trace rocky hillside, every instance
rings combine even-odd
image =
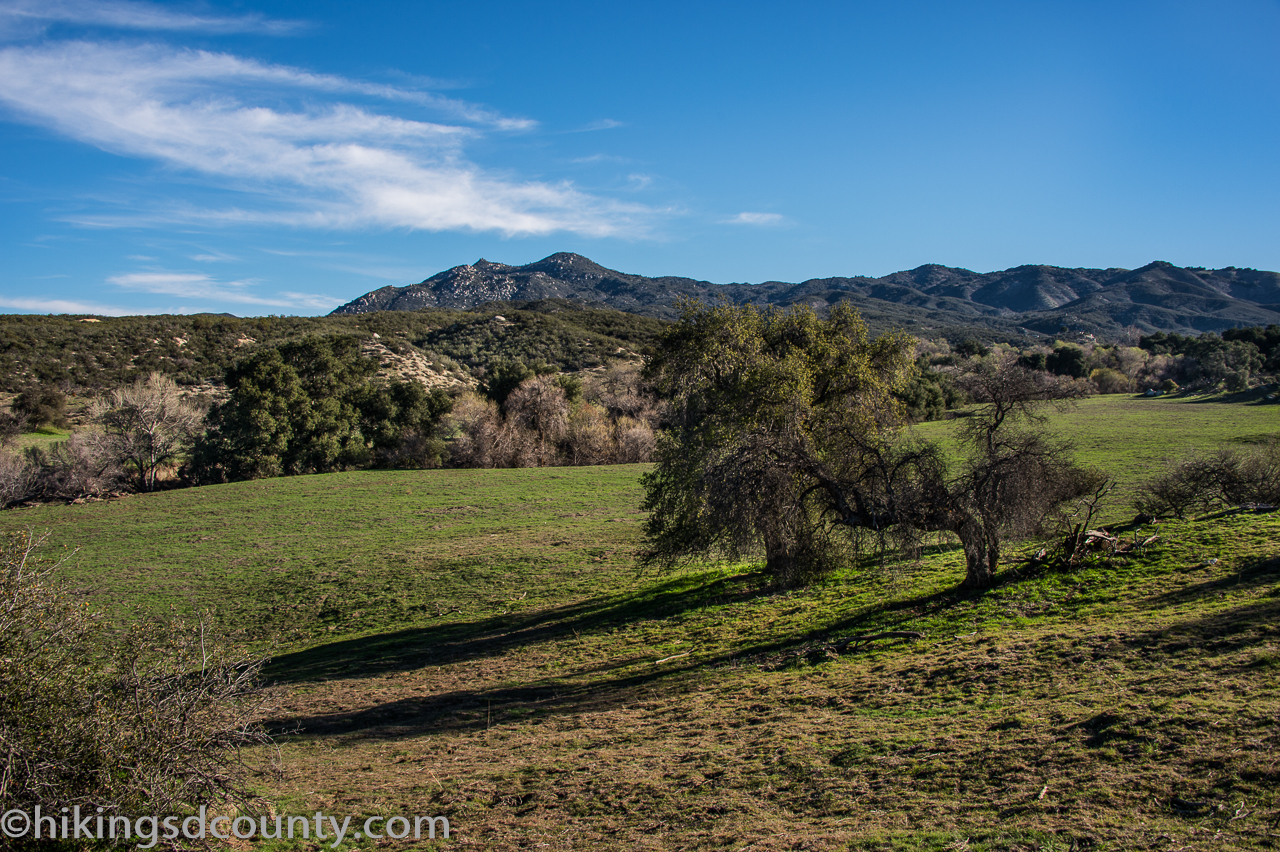
[[[736,302],[787,306],[805,303],[821,310],[845,298],[854,302],[874,325],[892,325],[925,335],[968,327],[1008,334],[1054,334],[1064,325],[1075,330],[1113,335],[1130,326],[1146,333],[1159,330],[1186,333],[1280,323],[1280,273],[1230,267],[1212,270],[1155,262],[1139,269],[1070,269],[1048,266],[1024,266],[988,274],[931,264],[877,278],[864,277],[812,279],[798,284],[773,281],[756,284],[718,284],[681,277],[647,277],[610,270],[574,253],[558,253],[535,263],[514,266],[482,260],[441,272],[416,285],[375,290],[333,311],[337,315],[436,308],[466,309],[492,301],[563,299],[655,317],[672,318],[680,296],[709,300],[726,297]]]

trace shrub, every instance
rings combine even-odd
[[[1158,517],[1172,515],[1182,518],[1190,513],[1208,511],[1225,506],[1235,506],[1247,504],[1280,504],[1280,442],[1273,441],[1247,454],[1231,450],[1223,450],[1207,455],[1196,454],[1170,464],[1165,472],[1141,488],[1134,503],[1140,512]]]
[[[253,721],[263,709],[257,683],[262,660],[234,652],[211,634],[208,620],[130,626],[123,639],[117,639],[56,575],[58,565],[40,561],[36,552],[42,541],[17,533],[0,542],[0,811],[18,808],[30,812],[38,803],[45,814],[78,806],[91,813],[100,808],[110,815],[179,814],[227,801],[248,802],[240,747],[266,741],[266,734]]]
[[[33,492],[36,479],[36,469],[25,456],[6,453],[0,453],[0,508],[7,508],[12,505],[26,500]]]
[[[14,443],[25,429],[26,421],[24,416],[7,411],[0,411],[0,447],[8,446]]]
[[[109,445],[106,436],[98,433],[78,433],[70,436],[67,441],[53,444],[46,447],[29,447],[26,451],[28,461],[35,470],[35,478],[29,498],[44,500],[70,500],[85,497],[100,497],[116,492],[126,484],[125,474]]]
[[[1090,374],[1090,380],[1097,386],[1099,393],[1106,394],[1127,393],[1131,388],[1131,382],[1129,378],[1117,370],[1110,368],[1105,367],[1094,369]]]
[[[652,427],[646,422],[622,416],[616,423],[616,462],[621,464],[649,462],[656,447],[656,436]]]
[[[184,398],[174,380],[153,372],[146,380],[139,380],[129,387],[116,389],[90,406],[91,415],[102,425],[108,437],[106,443],[109,452],[117,463],[131,470],[140,490],[149,491],[155,490],[161,468],[173,463],[188,450],[203,419],[204,411]]]
[[[68,424],[66,417],[66,396],[55,389],[47,387],[38,387],[25,390],[18,394],[10,405],[13,414],[25,419],[28,427],[33,429],[43,426],[54,426],[60,428],[66,428]]]

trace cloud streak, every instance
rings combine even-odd
[[[780,214],[755,212],[741,212],[735,216],[721,221],[725,224],[759,226],[777,226],[787,223],[786,217]]]
[[[124,316],[138,313],[138,311],[92,303],[60,299],[14,298],[0,295],[0,308],[54,314],[93,314],[105,316]]]
[[[168,208],[124,216],[85,216],[77,221],[99,225],[172,224],[175,220],[213,224],[278,224],[308,228],[405,228],[432,231],[488,231],[513,236],[567,231],[589,236],[642,236],[656,212],[582,192],[570,184],[530,181],[488,172],[465,157],[466,143],[487,132],[527,130],[533,123],[425,92],[367,83],[208,51],[71,41],[0,49],[0,102],[25,120],[118,155],[155,161],[172,170],[200,175],[219,188],[240,192],[244,202],[222,210],[198,209],[175,202]],[[411,119],[323,96],[352,95],[423,105],[450,117],[446,123]],[[291,96],[299,103],[294,109],[280,105]]]
[[[342,301],[324,295],[289,292],[276,293],[274,297],[257,296],[249,291],[252,282],[243,281],[221,282],[207,275],[198,273],[140,272],[112,276],[107,279],[110,283],[128,291],[258,306],[329,310],[339,305]]]
[[[122,0],[12,0],[0,4],[0,32],[42,30],[50,24],[65,23],[127,29],[180,32],[286,34],[304,27],[300,22],[268,19],[256,14],[236,17],[202,16],[177,11],[154,4]]]

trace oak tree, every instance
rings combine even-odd
[[[978,587],[991,585],[1004,538],[1033,530],[1053,508],[1091,483],[1090,475],[1072,463],[1066,447],[1037,430],[1042,405],[1075,394],[1072,382],[1020,368],[1012,359],[993,355],[963,381],[979,404],[963,428],[964,461],[956,467],[939,447],[909,438],[899,393],[912,377],[913,340],[897,332],[872,340],[856,310],[840,304],[823,320],[807,309],[762,311],[750,306],[687,304],[647,366],[648,376],[670,401],[668,424],[658,441],[654,470],[644,478],[648,561],[664,565],[705,554],[735,558],[763,552],[766,571],[782,587],[804,583],[844,564],[868,538],[881,549],[911,549],[926,531],[950,531],[960,538],[966,557],[966,584]]]

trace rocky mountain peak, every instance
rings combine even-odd
[[[411,287],[378,289],[335,310],[336,314],[433,308],[468,309],[491,302],[568,300],[652,316],[675,318],[677,300],[682,296],[708,302],[724,298],[734,302],[787,306],[803,304],[822,310],[845,299],[889,326],[933,332],[941,326],[978,324],[1019,333],[1054,333],[1063,325],[1099,331],[1136,327],[1142,330],[1201,331],[1280,322],[1280,274],[1262,271],[1184,269],[1159,260],[1137,270],[1068,268],[1032,264],[987,274],[933,263],[879,277],[813,279],[797,284],[777,282],[720,285],[679,277],[650,278],[611,270],[573,252],[558,252],[528,265],[514,266],[478,259],[475,264],[453,267]]]

